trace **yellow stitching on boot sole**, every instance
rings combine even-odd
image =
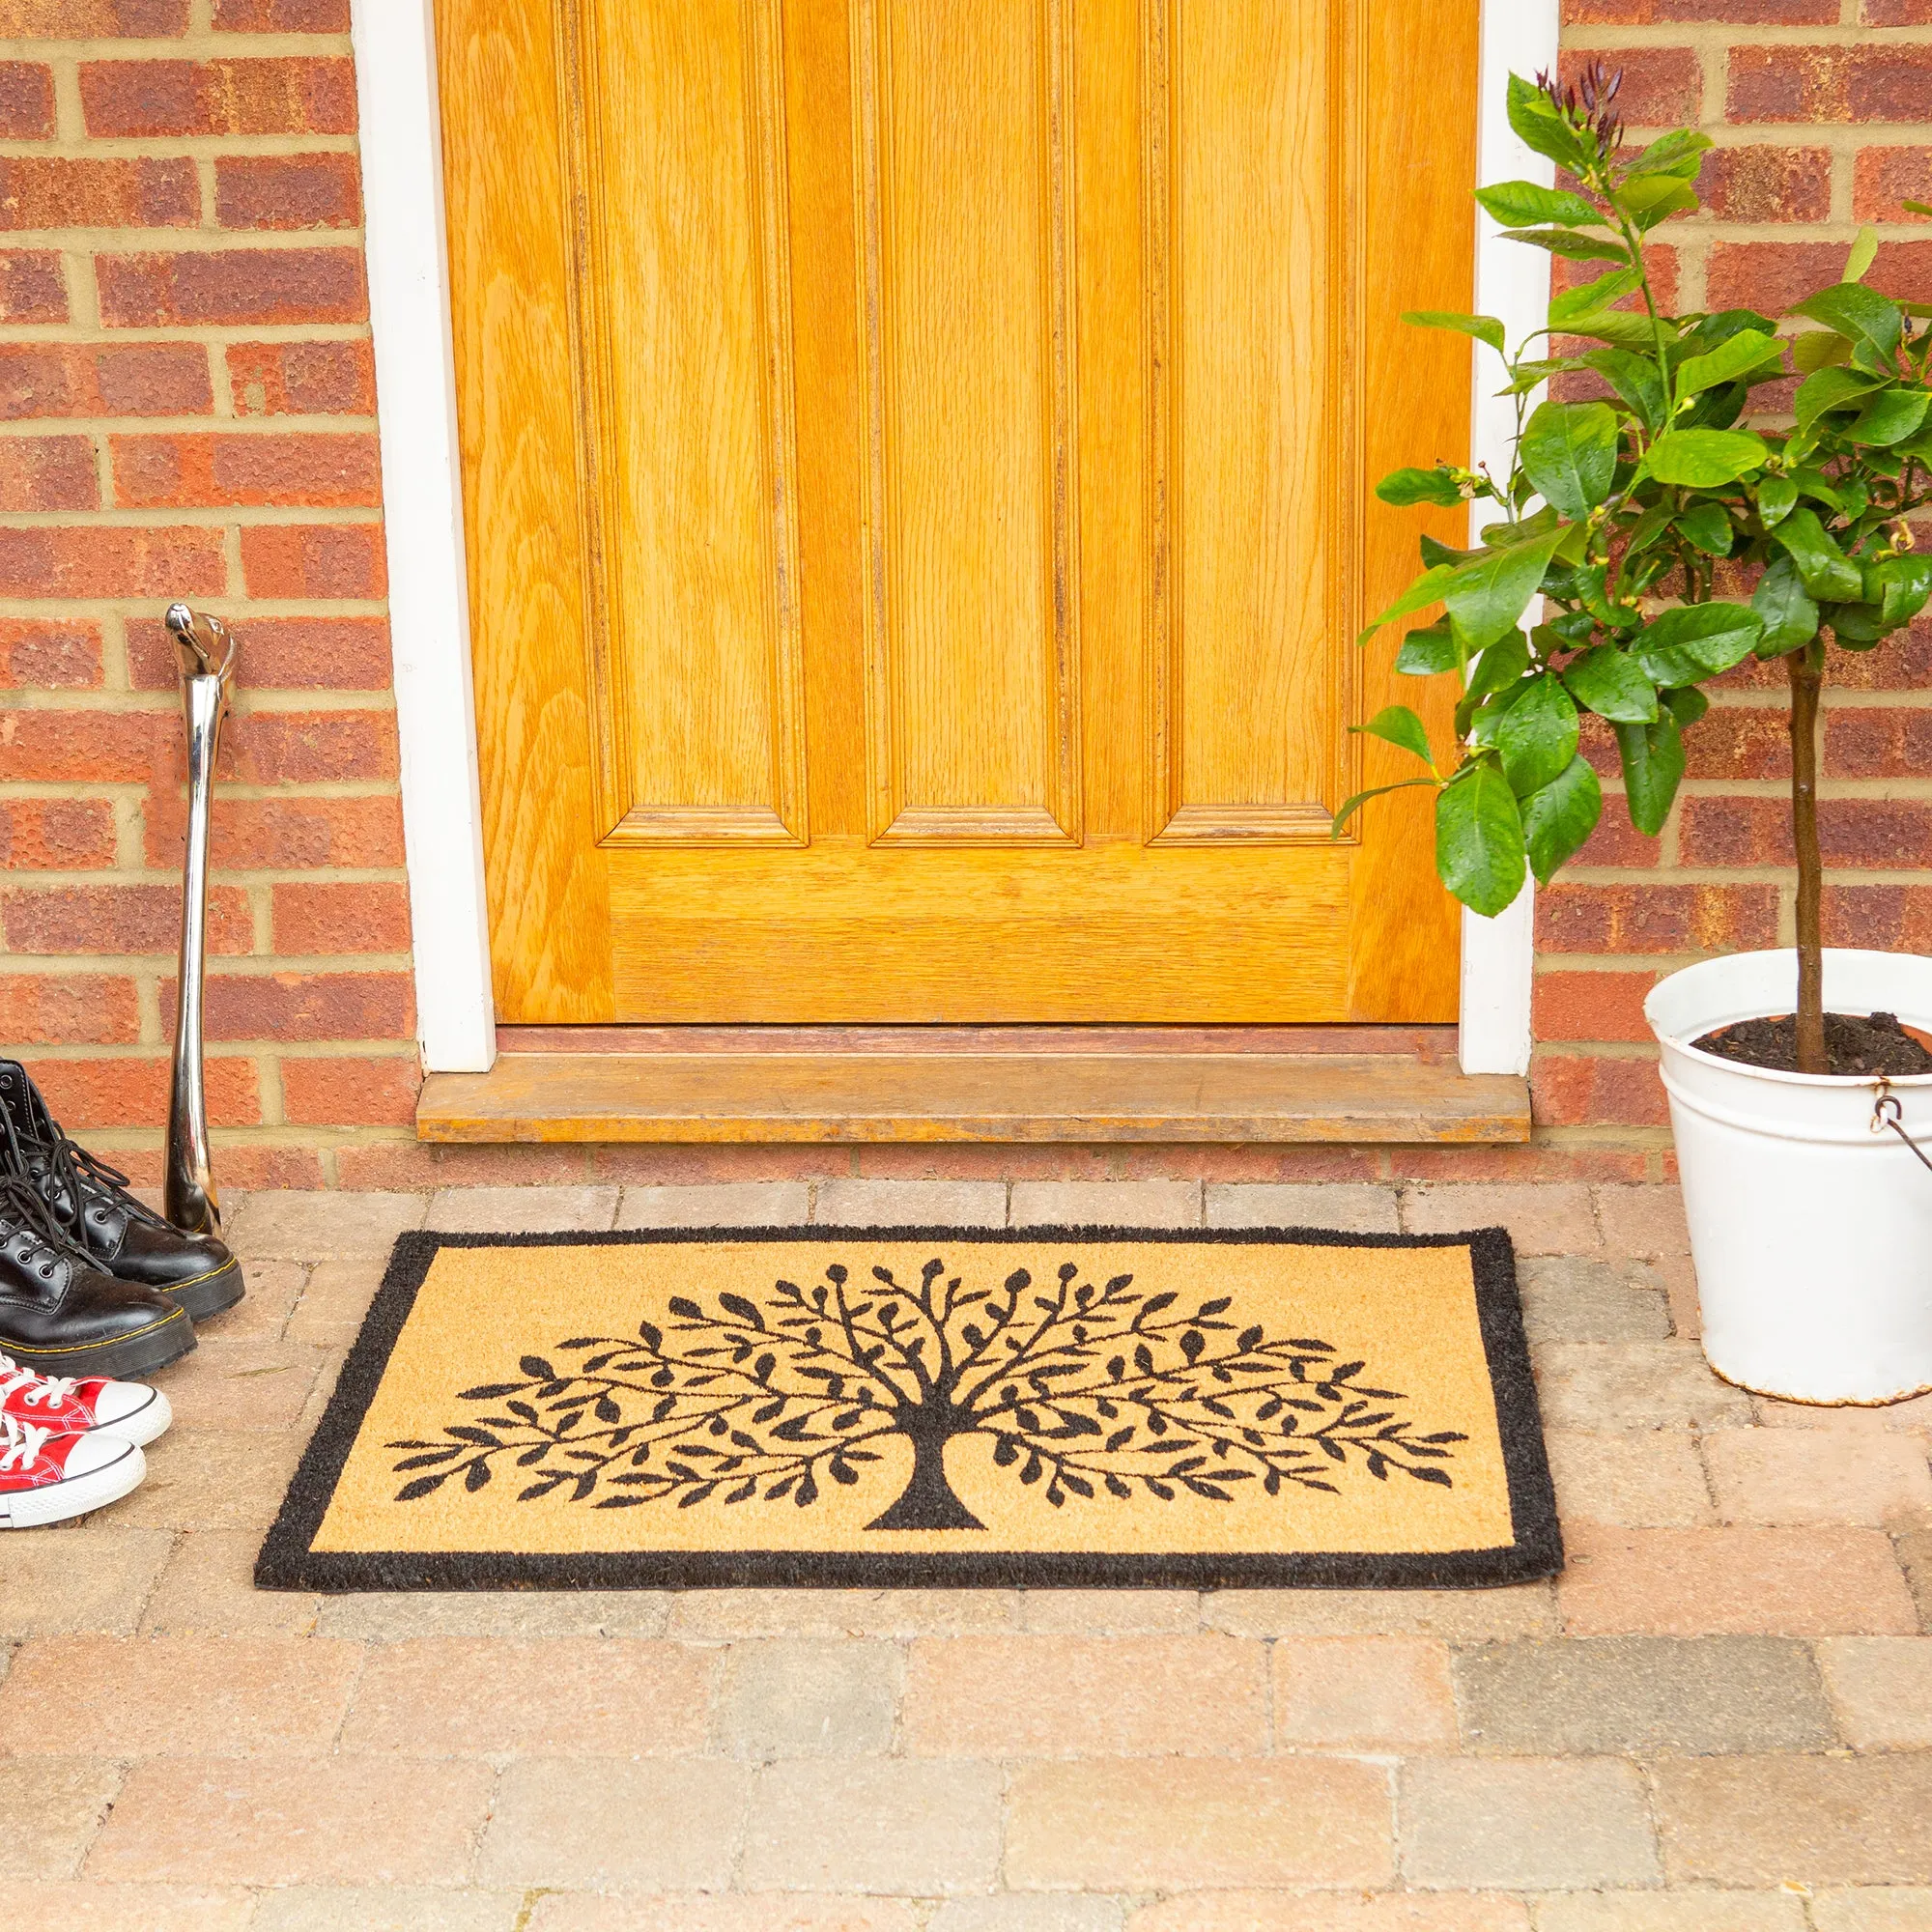
[[[14,1344],[23,1353],[45,1355],[95,1352],[121,1342],[130,1341],[154,1332],[177,1319],[185,1319],[185,1312],[176,1308],[166,1316],[143,1329],[125,1336],[113,1337],[91,1344],[41,1348],[26,1344]]]

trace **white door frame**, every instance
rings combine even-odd
[[[432,0],[352,0],[392,635],[419,1041],[430,1071],[487,1071],[496,1054],[471,663]],[[1516,904],[1493,921],[1463,915],[1460,1050],[1464,1071],[1521,1073],[1529,1067],[1533,894],[1527,886]],[[1550,178],[1550,167],[1518,143],[1503,115],[1504,77],[1511,69],[1528,73],[1556,64],[1559,0],[1483,0],[1478,179]],[[1502,318],[1513,340],[1541,327],[1548,266],[1537,252],[1499,242],[1495,224],[1479,212],[1475,280],[1478,310]],[[1494,370],[1479,364],[1474,385],[1474,450],[1493,462],[1507,442],[1512,412],[1492,397]]]

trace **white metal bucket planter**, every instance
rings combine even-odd
[[[1932,1390],[1932,1178],[1913,1147],[1932,1148],[1932,1074],[1893,1078],[1804,1075],[1746,1065],[1697,1050],[1691,1040],[1732,1021],[1790,1012],[1796,998],[1796,952],[1780,950],[1717,957],[1670,976],[1651,990],[1644,1012],[1659,1039],[1699,1289],[1704,1352],[1720,1377],[1755,1392],[1813,1404],[1881,1404]],[[1932,957],[1829,948],[1824,954],[1824,1002],[1828,1012],[1894,1012],[1905,1024],[1932,1031]],[[1888,1091],[1895,1100],[1899,1129],[1889,1128],[1877,1106]]]

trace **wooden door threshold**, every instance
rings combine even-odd
[[[445,1143],[654,1142],[659,1143],[1349,1143],[1521,1144],[1530,1138],[1528,1085],[1520,1076],[1463,1075],[1454,1061],[1452,1028],[708,1027],[698,1028],[501,1029],[499,1060],[488,1074],[431,1074],[416,1110],[418,1139]]]

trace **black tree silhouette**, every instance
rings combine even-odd
[[[1365,1368],[1316,1337],[1270,1338],[1259,1322],[1236,1329],[1226,1294],[1179,1314],[1176,1293],[1140,1293],[1127,1274],[1094,1287],[1071,1261],[1060,1265],[1056,1289],[1033,1294],[1030,1273],[1016,1269],[998,1290],[967,1288],[933,1258],[913,1286],[876,1265],[864,1289],[838,1264],[810,1290],[781,1279],[761,1300],[721,1292],[712,1314],[687,1295],[671,1297],[668,1329],[643,1321],[635,1339],[579,1335],[553,1350],[584,1356],[573,1371],[535,1354],[521,1357],[522,1378],[466,1389],[460,1398],[497,1410],[445,1427],[442,1441],[400,1440],[397,1472],[417,1471],[397,1495],[413,1501],[459,1475],[475,1492],[506,1466],[532,1472],[518,1500],[536,1501],[570,1485],[570,1499],[602,1508],[784,1500],[810,1508],[831,1483],[858,1485],[892,1435],[912,1444],[911,1480],[869,1529],[973,1530],[984,1527],[953,1492],[944,1463],[948,1443],[969,1435],[992,1438],[992,1461],[1061,1508],[1069,1497],[1232,1500],[1232,1486],[1258,1480],[1270,1497],[1288,1491],[1339,1492],[1337,1480],[1357,1469],[1448,1486],[1453,1430],[1419,1435],[1393,1406],[1406,1398],[1356,1380]]]

